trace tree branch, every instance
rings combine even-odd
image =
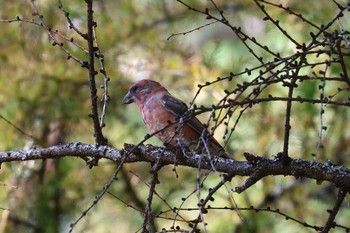
[[[332,210],[329,210],[329,217],[326,223],[321,232],[322,233],[327,233],[332,228],[334,228],[335,224],[334,220],[337,214],[338,213],[342,203],[347,193],[347,192],[341,189],[339,189],[338,195],[334,206]]]
[[[197,168],[199,162],[202,169],[208,170],[212,169],[213,164],[218,172],[226,173],[230,175],[249,176],[259,173],[260,179],[266,176],[273,175],[293,176],[297,178],[305,177],[319,181],[328,181],[347,192],[350,190],[350,169],[329,162],[323,163],[298,159],[291,159],[290,165],[285,165],[279,157],[272,159],[268,159],[256,156],[254,157],[253,161],[236,161],[232,159],[227,159],[219,157],[215,157],[214,161],[210,161],[207,157],[200,159],[201,155],[184,155],[184,159],[178,160],[176,165]],[[145,162],[156,163],[159,159],[159,164],[162,166],[173,164],[176,155],[172,152],[163,148],[150,145],[141,145],[131,152],[127,149],[123,149],[119,150],[108,146],[100,146],[76,142],[72,143],[45,148],[22,150],[17,150],[5,152],[0,152],[0,163],[18,161],[46,159],[51,158],[78,157],[82,158],[91,157],[103,158],[115,161],[123,161],[124,163]],[[133,145],[126,144],[126,148],[131,148]]]
[[[86,0],[87,6],[87,25],[88,31],[87,36],[87,40],[89,51],[89,61],[86,68],[88,68],[89,72],[90,96],[91,94],[91,111],[92,109],[91,116],[93,120],[94,130],[94,134],[96,143],[102,145],[107,145],[107,139],[103,135],[101,126],[99,121],[97,101],[97,92],[95,78],[97,71],[95,70],[94,61],[95,53],[96,51],[94,45],[94,29],[97,25],[93,18],[93,0]]]

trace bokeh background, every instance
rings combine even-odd
[[[189,10],[177,1],[123,0],[94,0],[95,20],[97,24],[97,40],[105,59],[105,69],[110,80],[109,87],[110,100],[106,116],[106,127],[102,130],[112,146],[122,148],[124,143],[137,143],[143,139],[147,131],[135,105],[122,106],[121,101],[131,84],[138,79],[149,78],[159,81],[175,96],[189,104],[198,91],[198,85],[232,73],[237,73],[261,65],[229,28],[217,23],[183,35],[170,36],[174,33],[187,32],[206,24],[208,20],[202,15]],[[75,141],[94,143],[92,122],[88,115],[90,111],[90,102],[87,70],[82,68],[71,59],[67,60],[65,55],[57,46],[53,46],[47,34],[42,28],[29,23],[19,22],[8,23],[2,22],[0,26],[0,151],[34,147],[44,147]],[[1,176],[0,206],[6,210],[0,210],[0,232],[67,232],[70,225],[91,203],[117,168],[113,162],[101,160],[99,166],[90,170],[81,159],[65,158],[58,160],[33,161],[2,164],[0,172]],[[244,193],[233,195],[238,207],[268,207],[276,208],[312,225],[323,225],[336,195],[330,184],[320,185],[306,179],[297,180],[290,177],[266,177]],[[148,194],[149,163],[125,164],[117,180],[99,203],[76,227],[75,232],[135,232],[142,226],[143,218],[142,213],[136,209],[142,209]],[[311,104],[298,104],[293,107],[290,152],[293,157],[312,160],[315,153],[318,162],[330,161],[348,166],[350,135],[348,118],[349,109],[333,106],[326,109],[323,120],[327,130],[323,131],[322,146],[318,146],[320,129],[320,106]],[[258,105],[246,112],[229,140],[224,140],[224,128],[219,128],[214,135],[236,159],[243,160],[243,152],[249,152],[270,158],[280,152],[283,145],[284,119],[284,103],[273,102]],[[283,56],[295,54],[295,47],[274,25],[263,20],[264,15],[253,1],[225,1],[217,0],[217,4],[232,24]],[[208,232],[308,232],[308,228],[270,212],[238,211],[215,210],[208,213]],[[184,198],[195,189],[197,171],[189,168],[177,168],[178,178],[169,166],[160,172],[160,183],[156,191],[174,207]],[[283,0],[277,2],[289,7],[317,25],[326,24],[337,14],[338,8],[332,1],[324,0],[313,2]],[[86,47],[85,42],[69,29],[65,16],[59,8],[57,2],[42,0],[35,2],[47,25],[56,29],[63,35]],[[272,17],[279,20],[282,27],[297,40],[307,42],[310,38],[309,31],[313,30],[308,24],[276,7],[269,7],[268,11]],[[254,78],[244,74],[230,82],[220,82],[203,89],[194,102],[199,106],[215,104],[225,95],[224,90]],[[17,15],[24,19],[35,18],[29,1],[0,1],[0,19],[15,19]],[[82,32],[86,30],[86,13],[84,1],[61,1],[76,25]],[[308,83],[300,86],[295,94],[309,98],[319,98],[319,82]],[[348,13],[332,26],[332,30],[349,30],[350,18]],[[216,206],[232,206],[225,189],[217,193]],[[67,48],[80,59],[87,59],[87,54],[73,44],[68,43]],[[339,223],[346,224],[350,217],[349,201],[338,217]],[[209,1],[192,0],[187,2],[195,7],[213,9]],[[286,94],[286,89],[280,85],[269,88],[269,94],[276,96]],[[154,211],[166,211],[166,206],[160,198],[155,198]],[[166,219],[156,219],[157,226],[168,228],[174,223]],[[329,77],[339,75],[340,68],[336,66],[326,70]],[[186,201],[183,207],[195,207],[197,199],[195,195]],[[206,183],[207,187],[215,185],[221,177],[213,175]],[[335,93],[340,86],[327,85],[327,93]],[[245,178],[235,177],[230,188],[240,184]],[[268,60],[270,55],[256,48],[256,52]],[[312,70],[305,70],[305,75],[322,70],[321,66]],[[152,138],[146,143],[162,145],[157,139]],[[197,212],[185,211],[183,215],[196,217]],[[97,75],[98,86],[103,85],[103,77]],[[338,98],[346,98],[348,92],[341,92]],[[204,114],[198,117],[205,121],[209,115]],[[313,58],[315,62],[326,58],[322,56]],[[337,1],[345,5],[347,1]],[[103,90],[99,89],[99,97]],[[132,205],[134,209],[124,203]]]

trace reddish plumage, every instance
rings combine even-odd
[[[193,117],[184,123],[181,128],[178,128],[179,125],[178,120],[187,112],[188,108],[182,101],[174,97],[162,86],[158,82],[151,80],[146,79],[135,82],[130,88],[123,100],[124,104],[136,103],[142,115],[143,120],[151,133],[159,132],[154,135],[164,143],[175,146],[179,145],[188,148],[200,150],[204,147],[202,142],[198,148],[198,144],[200,137],[203,133],[208,134],[208,132],[202,123],[195,117]],[[224,150],[218,142],[211,136],[206,144],[211,153],[227,157]],[[173,121],[173,124],[168,124]]]

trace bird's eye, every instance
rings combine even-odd
[[[137,86],[133,86],[131,89],[132,92],[134,92],[139,88]]]

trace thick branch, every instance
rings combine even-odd
[[[200,159],[200,155],[189,156],[185,155],[183,160],[176,159],[177,165],[191,167],[197,169],[199,161],[201,169],[212,169],[212,164],[214,164],[216,170],[220,172],[227,173],[231,175],[250,176],[258,172],[261,178],[270,175],[274,175],[293,176],[297,178],[305,177],[319,181],[328,181],[334,184],[338,187],[346,191],[350,191],[350,169],[330,163],[332,162],[321,163],[299,159],[291,159],[290,165],[284,165],[281,159],[267,159],[255,156],[254,161],[237,161],[230,159],[218,158],[212,163],[205,159]],[[159,160],[160,165],[165,165],[174,164],[175,157],[174,153],[163,148],[150,145],[140,145],[133,153],[129,154],[124,150],[120,150],[110,147],[79,143],[69,143],[71,144],[60,145],[47,148],[43,148],[24,150],[20,150],[4,152],[0,152],[0,163],[6,162],[45,159],[49,158],[76,157],[84,158],[89,157],[105,158],[114,161],[122,161],[124,156],[127,156],[123,163],[146,162],[156,162]]]

